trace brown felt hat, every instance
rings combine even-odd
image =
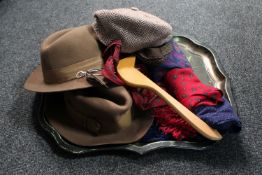
[[[109,144],[122,144],[131,143],[136,141],[143,137],[150,127],[152,123],[153,118],[145,112],[141,112],[133,106],[131,97],[127,91],[123,86],[118,86],[109,88],[99,87],[92,87],[82,90],[69,91],[62,93],[46,93],[43,104],[43,112],[42,114],[58,133],[65,139],[74,144],[82,146],[95,146]]]
[[[102,68],[103,61],[101,55],[100,46],[97,39],[96,40],[96,35],[91,26],[86,25],[81,27],[71,28],[67,29],[56,32],[47,37],[42,43],[40,52],[41,54],[41,63],[31,74],[26,81],[24,87],[28,90],[38,92],[55,92],[62,91],[85,88],[92,86],[94,83],[87,80],[85,76],[79,76],[79,72],[84,72],[91,69],[98,68]]]

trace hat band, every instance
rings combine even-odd
[[[102,67],[102,58],[100,57],[94,57],[85,60],[65,67],[49,70],[43,70],[44,79],[45,83],[50,84],[60,83],[63,82],[78,78],[76,76],[77,72],[81,71],[82,70],[87,70],[91,68],[94,68],[95,66]]]

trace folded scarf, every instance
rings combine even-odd
[[[203,105],[199,106],[194,109],[194,113],[195,113],[210,126],[216,129],[221,133],[223,134],[228,133],[235,133],[240,131],[241,129],[241,123],[238,116],[235,114],[232,107],[226,98],[223,98],[223,103],[215,106],[207,106]]]
[[[171,108],[169,107],[167,103],[151,91],[147,89],[135,88],[129,88],[133,98],[134,104],[143,110],[151,110],[154,117],[155,117],[157,125],[159,126],[159,132],[163,132],[165,135],[170,134],[176,139],[179,140],[193,138],[197,134],[195,130],[185,121]],[[118,85],[124,85],[124,83],[116,72],[116,66],[120,58],[120,54],[121,40],[115,40],[106,48],[103,55],[106,60],[102,71],[102,75],[114,83]],[[141,72],[142,72],[146,75],[148,74],[146,67],[142,64],[137,66]],[[162,88],[166,88],[163,85]],[[149,136],[148,139],[149,141]]]
[[[202,83],[193,71],[193,69],[191,68],[183,68],[179,69],[175,68],[166,73],[165,77],[164,75],[165,80],[165,84],[171,94],[172,95],[180,102],[186,107],[191,110],[198,106],[202,105],[207,106],[214,106],[223,102],[222,95],[222,91],[212,86],[208,86],[208,85]]]
[[[141,141],[146,143],[150,142],[159,141],[172,140],[172,138],[176,138],[176,140],[189,139],[189,138],[197,140],[202,138],[197,136],[196,134],[192,129],[190,134],[189,129],[181,128],[177,129],[178,126],[187,126],[183,123],[179,123],[179,117],[176,113],[172,114],[173,110],[163,106],[158,109],[156,109],[155,118],[154,124],[152,126],[146,134]],[[215,106],[199,106],[194,109],[194,113],[198,116],[210,126],[218,130],[221,134],[232,133],[238,133],[241,129],[241,123],[238,116],[234,112],[230,104],[227,99],[223,97],[223,103]],[[166,116],[162,117],[164,113],[168,111],[169,117]],[[173,127],[171,124],[173,119]],[[180,122],[184,122],[181,119]]]
[[[211,119],[216,115],[221,113],[221,109],[227,109],[227,114],[223,113],[229,118],[239,119],[234,115],[232,113],[232,108],[230,111],[230,104],[225,101],[222,97],[222,92],[216,88],[202,84],[194,73],[190,65],[182,51],[174,41],[172,51],[165,60],[165,62],[156,67],[150,68],[151,74],[148,74],[147,69],[143,64],[139,66],[140,71],[146,75],[150,75],[163,89],[168,89],[169,93],[175,97],[184,105],[197,114],[201,118],[213,127],[224,133],[234,131],[238,131],[241,126],[241,122],[231,122],[236,124],[229,124],[230,122],[222,122],[223,119],[219,120],[215,120]],[[144,110],[151,110],[155,118],[155,123],[145,136],[144,140],[145,142],[169,139],[171,135],[175,140],[189,140],[197,136],[197,132],[160,98],[151,91],[146,89],[136,88],[129,88],[134,102],[137,106]],[[121,41],[113,41],[105,51],[106,58],[106,62],[102,71],[102,73],[106,78],[119,85],[123,85],[125,84],[116,73],[115,65],[116,66],[120,57],[120,53]],[[161,73],[152,71],[153,70],[160,70]],[[235,127],[235,129],[231,129],[231,127]],[[209,106],[211,108],[205,108]],[[160,129],[156,129],[157,126]]]

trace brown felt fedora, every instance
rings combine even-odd
[[[41,63],[31,74],[26,81],[24,85],[25,89],[36,92],[55,92],[71,90],[76,89],[86,88],[94,85],[93,81],[87,81],[87,77],[83,76],[83,72],[97,68],[101,68],[103,64],[103,61],[101,56],[100,45],[93,30],[91,26],[86,25],[84,26],[76,27],[63,30],[56,32],[47,37],[43,42],[41,46],[40,52],[41,56]]]
[[[153,119],[150,115],[137,109],[133,106],[131,97],[127,91],[123,86],[118,86],[109,88],[99,87],[92,87],[82,90],[69,91],[62,93],[49,93],[45,94],[44,98],[42,114],[56,131],[66,140],[74,144],[82,146],[95,146],[109,144],[122,144],[131,143],[136,141],[143,137],[150,127]]]

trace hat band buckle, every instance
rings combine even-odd
[[[98,78],[98,76],[102,76],[102,74],[101,73],[97,73],[101,71],[101,69],[99,68],[94,68],[84,71],[82,70],[77,72],[76,74],[76,78],[79,78],[77,79],[81,78],[86,77],[87,81],[88,80],[94,81],[107,88],[109,87],[103,82],[103,81]]]

